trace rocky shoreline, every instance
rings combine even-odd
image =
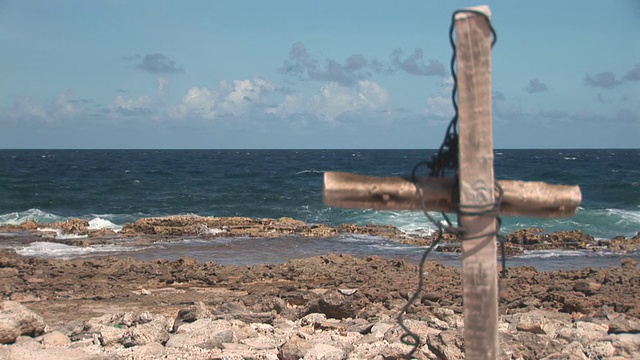
[[[168,217],[144,218],[124,225],[120,231],[109,229],[92,229],[87,220],[75,218],[67,221],[42,224],[30,220],[18,225],[8,225],[0,226],[0,232],[11,233],[26,233],[30,236],[26,241],[47,241],[76,246],[86,246],[104,244],[116,244],[125,242],[134,246],[160,242],[179,241],[185,236],[196,236],[201,239],[213,239],[225,237],[254,237],[267,238],[293,236],[320,238],[333,237],[348,234],[379,236],[406,244],[429,245],[436,239],[438,234],[409,234],[391,225],[370,225],[343,224],[332,226],[321,224],[307,224],[301,221],[285,217],[277,219],[257,219],[241,217],[166,216]],[[598,240],[577,230],[549,232],[542,229],[526,228],[504,235],[506,254],[516,255],[528,250],[607,250],[619,252],[630,252],[640,249],[640,231],[633,237],[618,236],[605,240]],[[452,252],[460,252],[461,248],[456,235],[444,234],[441,246],[435,251]],[[59,237],[58,234],[73,235],[78,237]],[[0,233],[0,241],[4,237]]]
[[[140,261],[113,257],[77,260],[65,260],[24,257],[10,250],[0,250],[0,360],[14,359],[402,359],[413,348],[401,342],[402,331],[395,318],[418,286],[417,265],[401,260],[390,260],[375,256],[359,258],[339,253],[291,260],[284,263],[247,266],[227,266],[190,259]],[[531,267],[509,267],[499,305],[500,359],[640,359],[640,270],[635,260],[627,257],[616,267],[544,272]],[[51,224],[26,223],[0,227],[0,233],[12,233],[5,239],[14,239],[17,233],[25,241],[50,241],[79,246],[128,242],[137,245],[181,239],[184,235],[213,240],[233,236],[265,237],[306,236],[321,238],[346,234],[364,234],[385,237],[399,242],[427,245],[436,237],[409,235],[391,226],[311,225],[291,219],[210,218],[191,216],[139,219],[116,232],[106,229],[93,230],[87,220],[77,219]],[[462,286],[459,269],[427,261],[424,271],[426,283],[415,304],[405,313],[406,324],[421,340],[414,359],[464,359]],[[549,233],[538,229],[524,229],[506,236],[509,253],[533,249],[604,249],[621,252],[638,250],[640,236],[600,241],[578,231]],[[446,235],[440,251],[456,251],[456,238]],[[60,234],[87,235],[81,238],[56,237]]]

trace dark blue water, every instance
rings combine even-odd
[[[419,213],[327,208],[322,203],[323,171],[344,171],[375,175],[408,175],[417,162],[430,158],[434,150],[67,150],[0,150],[0,224],[19,223],[31,218],[43,223],[77,217],[120,225],[144,217],[184,214],[194,214],[206,216],[244,216],[256,218],[275,218],[286,216],[312,223],[392,224],[406,231],[426,231],[434,227]],[[506,232],[522,227],[540,227],[549,230],[579,230],[599,238],[610,238],[617,235],[631,236],[640,231],[640,149],[567,150],[496,150],[495,155],[495,178],[581,185],[584,201],[577,215],[567,219],[539,219],[512,217],[503,219]]]

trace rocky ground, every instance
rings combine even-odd
[[[382,259],[378,257],[356,258],[346,255],[331,255],[293,260],[278,265],[228,266],[198,262],[185,258],[173,261],[160,260],[144,262],[113,258],[67,261],[24,257],[9,251],[0,252],[0,295],[4,301],[0,305],[0,344],[0,359],[367,359],[402,359],[412,348],[400,341],[402,332],[395,318],[417,285],[417,266],[403,261]],[[538,273],[534,268],[511,268],[505,281],[504,296],[500,303],[500,350],[502,359],[640,359],[640,271],[635,260],[625,259],[619,267]],[[460,270],[428,262],[425,268],[426,284],[415,305],[410,307],[405,317],[407,326],[421,338],[420,346],[413,356],[418,359],[462,359],[464,350]]]
[[[398,260],[388,260],[377,257],[357,258],[347,255],[330,255],[292,260],[282,264],[247,266],[226,266],[189,259],[142,261],[114,258],[69,261],[24,257],[8,250],[0,251],[0,345],[0,359],[403,359],[413,348],[400,340],[403,333],[395,318],[418,286],[417,265]],[[509,268],[499,306],[500,353],[502,359],[640,359],[640,271],[635,260],[627,258],[617,267],[539,273],[533,268]],[[292,219],[206,218],[191,216],[143,219],[125,226],[119,234],[109,230],[94,230],[82,219],[43,225],[32,222],[0,228],[0,232],[21,232],[25,241],[53,241],[79,246],[126,241],[133,244],[175,240],[188,234],[213,239],[222,236],[302,236],[325,237],[348,233],[383,236],[400,242],[430,244],[436,236],[410,236],[391,226],[309,225]],[[407,326],[421,338],[414,359],[462,359],[464,355],[461,270],[430,262],[425,265],[425,286],[405,316]],[[609,249],[619,251],[635,251],[640,243],[640,235],[627,239],[620,237],[601,242],[577,231],[549,233],[539,229],[525,229],[506,236],[510,254],[529,249]],[[57,239],[54,232],[42,231],[46,227],[68,234],[88,235],[84,238]],[[458,251],[455,237],[445,236],[443,251]]]

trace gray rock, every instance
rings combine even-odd
[[[354,318],[357,314],[357,310],[353,308],[352,303],[345,301],[345,296],[336,291],[332,291],[325,294],[314,303],[309,305],[308,313],[323,313],[329,318],[339,319],[350,318]]]
[[[222,346],[222,343],[229,343],[233,341],[233,331],[231,323],[225,320],[218,320],[207,318],[197,320],[193,323],[181,325],[176,333],[171,335],[165,345],[167,347],[178,347],[195,346],[203,348],[210,348]]]
[[[357,291],[357,289],[338,289],[338,292],[343,295],[348,296],[355,294]]]
[[[346,358],[345,352],[341,349],[328,344],[317,343],[305,354],[304,359],[307,360],[342,360]]]
[[[623,314],[616,314],[615,316],[613,315],[608,316],[609,320],[608,325],[609,328],[608,333],[640,333],[640,319],[629,317]]]
[[[560,353],[554,353],[544,357],[540,360],[590,360],[583,354],[575,354],[562,352]]]
[[[184,323],[191,323],[199,319],[211,317],[212,313],[208,310],[203,302],[196,302],[195,304],[179,311],[173,324],[171,331],[173,332],[177,331],[180,326]]]
[[[614,347],[610,341],[595,341],[590,343],[586,347],[585,352],[589,359],[605,359],[610,357],[614,355],[616,351],[615,347]]]
[[[233,341],[237,342],[237,341],[248,338],[258,337],[259,335],[258,331],[257,331],[249,325],[239,320],[231,320],[229,322],[231,326],[233,333]]]
[[[464,347],[464,342],[461,331],[452,329],[443,331],[437,334],[432,334],[428,335],[428,342],[427,340],[428,347],[438,358],[452,360],[459,360],[464,359],[464,355],[463,351]]]
[[[76,360],[96,360],[119,359],[121,358],[118,356],[92,353],[79,348],[75,349],[63,348],[56,347],[46,348],[36,342],[28,345],[15,345],[11,346],[5,358],[7,360],[32,360],[53,359]]]
[[[222,344],[222,349],[227,351],[234,352],[242,352],[250,350],[250,348],[248,345],[236,343],[226,342]]]
[[[347,331],[358,332],[361,334],[365,335],[370,333],[372,328],[375,324],[364,319],[360,318],[356,318],[351,321],[349,321],[345,324],[347,328]]]
[[[427,338],[431,335],[437,335],[441,331],[431,328],[426,322],[417,320],[410,319],[406,319],[404,323],[407,328],[417,335],[420,340],[421,344],[425,343]],[[390,343],[397,343],[401,342],[401,338],[405,335],[405,331],[398,325],[395,325],[384,333],[384,339]],[[407,340],[412,341],[409,337]]]
[[[573,290],[579,292],[583,293],[586,295],[592,295],[596,294],[601,288],[603,286],[599,283],[597,283],[592,281],[580,280],[574,284]]]
[[[248,325],[258,333],[266,336],[273,335],[275,332],[275,328],[274,326],[270,324],[256,323],[252,323]]]
[[[17,337],[14,343],[15,344],[23,345],[29,343],[39,342],[37,339],[29,336],[24,335],[20,335],[22,336]]]
[[[566,342],[550,338],[549,336],[527,332],[514,331],[500,334],[500,358],[513,359],[540,359],[550,354],[560,352]]]
[[[559,330],[566,327],[571,327],[571,317],[567,314],[543,310],[536,310],[525,313],[520,313],[512,315],[502,316],[501,320],[509,323],[509,330],[514,332],[514,330],[536,334],[542,334],[547,335],[551,338],[555,338]]]
[[[563,346],[561,350],[548,355],[540,360],[589,360],[585,354],[584,347],[579,342],[575,341],[567,345]]]
[[[127,350],[131,351],[133,359],[147,359],[162,358],[161,355],[165,353],[166,348],[162,345],[158,343],[151,343],[147,344],[128,349]]]
[[[41,335],[44,331],[46,325],[42,317],[34,313],[19,303],[11,301],[5,301],[0,304],[0,343],[5,344],[14,342],[18,336],[22,335],[35,336]]]
[[[604,325],[597,324],[589,322],[577,321],[575,324],[575,333],[574,338],[581,342],[585,347],[594,341],[599,340],[606,336],[608,332],[608,327]]]
[[[300,319],[300,323],[302,326],[313,325],[327,320],[327,316],[325,314],[321,313],[311,313],[307,315]]]
[[[429,327],[440,330],[447,330],[451,328],[452,328],[450,324],[436,317],[432,317],[427,320],[427,322]],[[455,328],[455,327],[456,326],[452,327]]]
[[[277,314],[277,310],[261,312],[254,312],[249,309],[241,302],[234,302],[232,303],[226,303],[218,306],[212,309],[211,312],[215,318],[227,320],[238,320],[247,323],[273,323],[274,320]]]
[[[121,339],[126,334],[126,329],[124,328],[114,326],[97,324],[91,327],[91,332],[98,332],[98,339],[101,345],[107,347],[113,346],[120,343]]]
[[[370,333],[363,336],[353,344],[356,346],[363,344],[369,344],[377,342],[381,339],[379,338]]]
[[[276,341],[278,348],[284,345],[286,341],[296,334],[299,330],[301,328],[292,321],[285,319],[279,319],[274,325],[274,333],[271,337]]]
[[[250,359],[279,360],[277,353],[277,349],[260,350],[249,346],[244,344],[236,343],[224,343],[222,353],[221,351],[220,355],[212,358],[219,359],[237,360]]]
[[[253,349],[258,350],[263,350],[276,349],[277,345],[275,341],[271,339],[263,337],[257,338],[252,338],[241,340],[241,343],[246,345]]]
[[[220,304],[212,308],[211,312],[213,317],[218,319],[231,320],[235,319],[240,320],[247,323],[254,322],[264,322],[259,317],[252,314],[254,314],[250,309],[246,307],[244,303],[240,301],[231,302]],[[273,316],[269,314],[270,317],[273,318]]]
[[[397,343],[389,344],[384,341],[378,341],[371,343],[361,344],[355,347],[353,351],[348,356],[349,359],[372,359],[379,360],[406,359],[406,356],[411,349],[411,347]],[[425,357],[421,356],[422,351],[419,350],[418,352],[414,353],[412,359],[424,359]]]
[[[149,322],[140,323],[126,330],[124,334],[120,338],[119,342],[126,347],[145,345],[151,343],[164,343],[169,339],[170,321],[163,316],[157,315],[152,317],[153,320],[146,319],[144,320]]]
[[[86,321],[85,326],[89,327],[100,324],[103,325],[118,324],[123,325],[120,320],[124,317],[125,313],[117,313],[113,314],[106,314],[99,317],[96,317]]]
[[[217,333],[212,336],[203,343],[195,345],[201,348],[209,349],[218,348],[223,348],[223,344],[227,343],[231,343],[234,339],[234,332],[231,330],[224,330]]]
[[[128,311],[127,313],[109,314],[96,318],[92,318],[85,323],[85,331],[71,336],[74,341],[87,338],[96,332],[99,341],[104,347],[113,346],[117,344],[121,344],[127,347],[142,345],[155,342],[164,343],[168,338],[168,332],[171,325],[170,321],[162,315],[154,314],[147,312],[137,314]]]
[[[58,331],[53,331],[43,335],[42,338],[42,344],[46,346],[50,346],[57,347],[64,346],[70,343],[71,341],[66,335]]]
[[[280,359],[285,360],[295,360],[302,359],[314,345],[311,342],[298,336],[291,336],[280,348],[278,355]]]
[[[85,326],[84,322],[77,320],[73,320],[52,326],[51,327],[51,331],[58,331],[69,337],[78,334],[82,333],[84,330],[84,326]],[[45,330],[48,332],[49,330]]]
[[[390,329],[396,325],[382,322],[378,322],[372,326],[370,333],[373,336],[377,339],[381,339],[384,338],[386,332]]]
[[[634,356],[640,357],[640,334],[635,334],[626,333],[622,334],[613,334],[606,337],[606,340],[610,340],[613,346],[616,350],[617,354],[627,356],[630,358]]]
[[[223,359],[227,359],[227,357],[220,357],[221,351],[217,349],[213,350],[198,348],[199,347],[181,348],[166,348],[160,344],[155,343],[112,351],[108,354],[114,357],[119,356],[121,360],[134,360],[156,360],[160,359],[183,360],[200,360]]]
[[[449,328],[453,328],[462,327],[463,321],[462,316],[457,314],[452,310],[447,308],[437,307],[432,310],[432,312],[436,317],[438,319],[445,322]]]
[[[589,360],[585,354],[585,350],[581,343],[577,341],[574,341],[569,344],[562,347],[562,353],[570,356],[572,360]]]

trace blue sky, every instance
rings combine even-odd
[[[62,1],[0,0],[0,148],[438,148],[451,115],[449,62],[451,53],[447,35],[452,11],[479,3],[464,1],[254,1]],[[638,147],[640,136],[640,0],[593,1],[552,1],[488,1],[499,40],[493,52],[493,109],[494,143],[497,148],[581,148]]]

